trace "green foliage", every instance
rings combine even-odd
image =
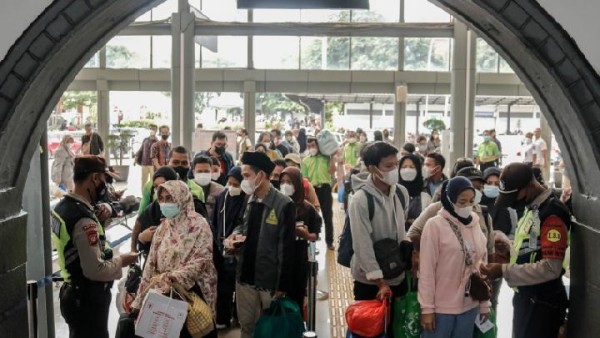
[[[324,124],[326,129],[332,129],[334,128],[333,123],[333,115],[335,111],[340,112],[344,111],[344,103],[342,102],[327,102],[325,106],[325,122]]]
[[[97,103],[97,95],[95,92],[87,91],[65,91],[61,99],[63,106],[65,110],[76,110],[80,107],[96,108]]]
[[[423,126],[431,131],[434,130],[434,129],[439,131],[447,129],[445,124],[444,121],[433,118],[434,119],[430,119],[423,122]]]
[[[406,70],[426,70],[447,69],[448,64],[443,55],[445,55],[447,51],[436,51],[436,47],[435,40],[428,38],[405,38],[405,46],[404,61]]]
[[[138,54],[129,50],[126,46],[120,45],[106,45],[106,59],[107,67],[112,68],[135,68],[136,62],[139,58]]]
[[[120,123],[120,127],[123,128],[140,128],[149,129],[149,128],[151,124],[156,124],[156,122],[152,120],[135,120],[131,121],[123,121]]]
[[[135,136],[135,132],[129,129],[118,128],[118,124],[113,126],[117,128],[118,133],[108,135],[107,140],[107,146],[110,150],[111,155],[113,160],[117,161],[118,166],[123,164],[124,155],[131,152],[132,148],[132,141]]]
[[[261,103],[263,115],[264,114],[268,116],[276,114],[278,112],[306,112],[306,108],[303,106],[289,99],[280,93],[266,93],[262,95]]]
[[[499,60],[497,52],[480,37],[477,41],[477,58],[476,56],[477,64],[477,71],[480,72],[494,72],[494,73],[498,71],[498,64]]]

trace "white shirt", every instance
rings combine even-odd
[[[545,141],[541,138],[540,138],[533,141],[533,145],[534,145],[533,149],[534,153],[536,156],[536,163],[533,164],[535,165],[544,166],[545,164],[545,159],[543,153],[543,152],[547,150],[547,146]]]
[[[533,140],[532,142],[528,144],[527,142],[522,146],[523,160],[524,163],[532,163],[533,161],[534,145]]]

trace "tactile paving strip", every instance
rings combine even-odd
[[[349,268],[344,267],[336,263],[337,251],[331,251],[327,250],[327,265],[329,281],[329,308],[330,320],[331,338],[344,338],[346,335],[345,309],[353,302],[353,282]],[[333,222],[334,220],[334,234],[341,234],[343,229],[345,213],[337,202],[334,206]]]

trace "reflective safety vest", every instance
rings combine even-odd
[[[514,246],[514,253],[511,257],[510,264],[516,264],[533,263],[538,261],[541,259],[540,246],[539,244],[541,231],[541,223],[539,217],[539,211],[526,208],[523,217],[519,220],[515,234],[513,248]]]
[[[52,230],[52,238],[54,246],[57,250],[58,256],[58,261],[61,275],[66,282],[82,283],[89,280],[83,274],[78,253],[72,239],[73,228],[81,218],[89,218],[95,221],[101,247],[105,249],[110,249],[105,236],[103,227],[97,219],[93,211],[81,202],[69,196],[65,196],[56,206],[52,212],[51,218]]]

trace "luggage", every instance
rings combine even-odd
[[[322,130],[317,136],[317,142],[321,154],[328,156],[334,155],[338,151],[339,145],[334,135],[330,131],[326,130]]]

